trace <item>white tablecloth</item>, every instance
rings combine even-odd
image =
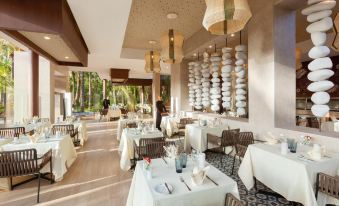
[[[40,140],[36,143],[30,143],[28,137],[20,137],[20,143],[18,144],[9,143],[1,146],[1,150],[5,151],[20,150],[34,148],[37,150],[37,154],[40,156],[46,153],[51,148],[53,153],[52,155],[53,169],[53,173],[56,181],[59,181],[63,179],[63,175],[67,172],[67,168],[70,167],[75,160],[77,156],[71,137],[69,135],[65,135],[58,139],[54,137],[47,139]],[[49,164],[43,168],[42,172],[49,172]]]
[[[140,121],[151,123],[153,122],[153,118],[148,118],[146,119],[119,119],[118,123],[117,132],[117,140],[120,140],[121,139],[122,131],[123,131],[125,127],[126,129],[126,124],[129,122],[136,122],[138,123]]]
[[[207,148],[207,133],[209,133],[214,135],[221,136],[221,135],[223,131],[228,129],[228,125],[221,125],[212,127],[210,126],[200,126],[197,124],[188,124],[187,126],[186,124],[185,145],[185,151],[189,151],[191,147],[198,151],[202,152],[206,150]]]
[[[198,119],[199,115],[202,114],[203,114],[203,112],[195,111],[187,111],[185,112],[187,117],[189,118]]]
[[[325,202],[328,202],[327,197],[321,193],[319,193],[318,204],[315,198],[314,188],[317,173],[322,172],[334,176],[339,166],[339,157],[335,154],[333,158],[319,161],[313,161],[301,160],[298,156],[302,153],[308,153],[306,152],[312,148],[305,146],[299,146],[297,153],[289,153],[286,155],[281,155],[280,150],[280,145],[255,144],[249,146],[242,162],[240,166],[238,174],[244,184],[249,191],[254,185],[254,177],[261,182],[290,201],[298,202],[308,206],[324,205]]]
[[[121,140],[119,146],[119,150],[121,154],[120,165],[121,169],[126,171],[130,169],[131,165],[130,159],[131,160],[134,156],[134,148],[133,141],[137,141],[141,138],[150,138],[163,137],[163,133],[157,130],[153,131],[155,132],[150,132],[146,134],[136,133],[136,129],[132,128],[128,128],[130,129],[124,129],[121,136]]]
[[[162,117],[161,126],[161,128],[163,132],[166,131],[166,134],[171,137],[173,134],[178,132],[177,122],[178,123],[180,122],[180,118],[175,117],[165,116],[166,117]]]
[[[74,129],[78,129],[78,137],[80,141],[80,145],[83,146],[86,141],[88,140],[88,136],[87,131],[86,122],[84,121],[79,121],[81,122],[77,122],[71,123],[74,125]],[[56,124],[52,124],[55,125],[64,125],[69,123],[58,123]]]
[[[332,122],[322,122],[321,125],[321,130],[324,131],[339,132],[339,121],[334,121],[336,122],[330,121]]]
[[[214,185],[210,180],[205,179],[203,185],[193,187],[190,178],[193,167],[193,162],[188,160],[187,168],[183,169],[183,173],[180,174],[176,173],[175,168],[167,165],[162,159],[154,159],[152,162],[152,179],[147,179],[143,166],[143,161],[138,162],[135,170],[130,189],[127,201],[126,206],[224,206],[225,196],[227,193],[231,193],[239,198],[237,183],[226,175],[212,166],[208,173],[209,177],[219,184],[219,186]],[[173,186],[174,189],[172,195],[164,195],[156,193],[153,188],[158,184],[164,183],[165,182]],[[181,175],[192,190],[191,192],[187,188],[180,180]]]
[[[106,116],[109,121],[110,119],[111,118],[119,118],[121,115],[121,110],[119,109],[109,109],[107,114]]]

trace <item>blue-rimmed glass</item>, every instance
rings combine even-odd
[[[180,159],[182,166],[182,168],[186,168],[187,160],[187,154],[183,153],[180,155]]]
[[[182,169],[181,158],[180,157],[176,157],[175,160],[175,165],[177,174],[178,173],[182,173]]]

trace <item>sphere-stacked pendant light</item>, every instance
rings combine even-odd
[[[232,86],[231,77],[231,73],[233,68],[232,64],[233,64],[231,51],[232,53],[232,48],[228,47],[227,46],[227,38],[226,40],[226,47],[223,47],[222,50],[223,55],[222,56],[222,63],[221,74],[223,82],[221,90],[222,90],[222,98],[223,102],[222,105],[224,109],[229,110],[231,109],[231,84]]]
[[[235,54],[236,60],[235,65],[236,78],[237,76],[236,83],[236,87],[235,85],[236,91],[236,105],[237,111],[236,111],[238,116],[242,116],[247,114],[246,108],[247,106],[247,99],[246,95],[247,93],[246,74],[246,70],[245,68],[247,60],[247,46],[241,44],[241,31],[240,33],[240,45],[236,46],[235,49],[236,53]]]
[[[206,52],[204,52],[203,55],[203,62],[201,66],[202,66],[202,103],[205,109],[206,108],[210,106],[210,70],[209,65],[210,67],[209,60],[209,54]]]
[[[308,69],[311,71],[308,75],[308,79],[313,82],[306,88],[310,91],[314,93],[311,98],[311,99],[314,104],[311,109],[312,113],[317,117],[323,117],[329,112],[329,108],[328,104],[330,100],[330,95],[326,92],[334,86],[333,82],[327,80],[335,74],[332,70],[333,64],[331,60],[328,56],[330,53],[330,49],[325,45],[326,43],[327,36],[326,32],[333,28],[333,22],[331,17],[332,11],[336,4],[336,0],[308,0],[308,7],[302,10],[302,14],[307,16],[307,21],[311,23],[306,29],[311,35],[311,39],[314,45],[314,47],[310,50],[308,54],[310,58],[314,59],[310,64],[309,62]]]
[[[195,62],[194,67],[195,85],[195,109],[200,110],[202,109],[202,85],[201,78],[202,80],[201,69],[201,64],[198,59],[198,61]]]
[[[210,58],[212,71],[212,80],[211,78],[212,83],[212,87],[210,91],[211,95],[211,110],[215,112],[219,111],[220,109],[220,105],[219,107],[220,102],[221,94],[220,96],[221,91],[220,86],[219,69],[221,60],[221,58],[217,52],[215,51],[216,52],[212,54]]]
[[[196,63],[192,62],[189,62],[188,64],[189,80],[188,86],[189,90],[189,102],[190,106],[192,106],[193,107],[195,103],[195,91],[194,87],[195,85],[194,68],[194,64]]]

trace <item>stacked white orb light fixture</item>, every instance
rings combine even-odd
[[[235,95],[236,103],[236,108],[237,108],[236,112],[238,116],[242,116],[247,114],[246,108],[247,106],[247,98],[246,94],[247,94],[246,74],[246,70],[245,68],[247,60],[247,46],[240,43],[240,45],[236,46],[235,49],[236,53],[235,54],[236,62],[235,62],[236,82],[236,87],[235,85],[236,91],[236,97]],[[240,34],[240,40],[241,38],[241,32]]]
[[[202,85],[202,104],[205,109],[210,106],[210,70],[209,65],[210,67],[209,60],[209,54],[206,52],[204,52],[203,55],[203,62],[201,66],[202,68],[201,73],[202,71],[202,81],[201,79]]]
[[[313,59],[313,61],[309,63],[308,68],[311,71],[308,75],[308,79],[312,82],[307,88],[309,91],[314,92],[311,99],[314,104],[311,109],[312,113],[318,118],[323,117],[329,112],[329,108],[328,104],[330,100],[330,96],[327,91],[334,86],[333,82],[327,80],[335,74],[332,70],[333,64],[331,60],[328,56],[330,53],[330,49],[326,45],[327,36],[326,32],[333,28],[333,21],[331,17],[332,11],[336,4],[336,0],[308,0],[308,7],[302,10],[303,15],[307,16],[307,21],[311,24],[306,28],[307,32],[311,34],[311,39],[314,45],[314,46],[308,53],[309,57]]]
[[[195,83],[194,87],[195,91],[195,109],[200,110],[202,109],[202,86],[201,77],[202,79],[201,72],[201,63],[198,61],[197,60],[194,64],[194,71]]]
[[[212,54],[210,58],[211,63],[212,75],[212,80],[211,78],[212,83],[212,87],[210,91],[211,95],[211,110],[214,112],[218,112],[220,109],[220,105],[219,107],[221,95],[220,82],[219,74],[219,70],[221,59],[221,58],[217,52],[215,51],[216,52]]]
[[[222,56],[222,61],[221,76],[223,81],[221,91],[222,89],[222,101],[223,101],[222,105],[224,109],[229,110],[231,109],[231,87],[232,83],[231,74],[233,67],[232,55],[231,53],[233,49],[229,47],[226,47],[222,48],[222,50],[223,55]]]
[[[188,73],[189,81],[188,85],[189,91],[189,105],[193,107],[195,106],[195,91],[194,87],[195,83],[194,70],[194,62],[189,62],[188,65],[188,69],[189,75]]]

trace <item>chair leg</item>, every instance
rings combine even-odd
[[[41,174],[39,171],[38,178],[38,190],[37,199],[37,203],[39,203],[40,199],[40,184]]]

